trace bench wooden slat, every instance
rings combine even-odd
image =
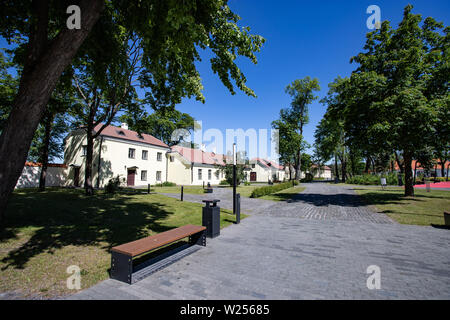
[[[205,226],[186,225],[181,227],[154,235],[121,245],[113,247],[111,250],[117,252],[133,257],[160,247],[200,232],[206,230]]]

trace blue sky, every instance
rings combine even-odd
[[[238,58],[238,64],[248,79],[247,85],[255,91],[257,98],[249,97],[237,90],[237,95],[231,95],[210,68],[208,51],[200,53],[204,61],[197,63],[204,87],[205,104],[193,100],[185,99],[177,107],[180,111],[188,113],[198,120],[202,121],[204,131],[212,128],[222,130],[224,137],[226,129],[270,129],[272,121],[278,118],[280,109],[288,107],[291,99],[284,91],[285,87],[294,80],[308,76],[319,79],[321,90],[318,94],[319,99],[310,106],[310,122],[305,128],[305,139],[312,145],[314,141],[314,131],[327,108],[318,102],[327,94],[329,84],[338,76],[344,77],[349,75],[357,66],[349,63],[350,58],[362,51],[368,30],[366,24],[369,15],[365,10],[371,5],[378,5],[381,10],[381,19],[390,21],[395,28],[401,20],[404,7],[410,2],[414,7],[413,12],[422,14],[424,18],[430,16],[450,26],[450,0],[401,0],[365,1],[358,0],[330,1],[285,0],[281,1],[265,0],[229,0],[229,4],[233,11],[241,16],[240,26],[250,26],[252,34],[258,34],[266,38],[266,43],[258,55],[258,64],[254,65],[246,59]],[[0,47],[7,47],[4,39],[0,39]]]
[[[254,65],[245,59],[239,59],[238,63],[248,80],[247,84],[258,95],[256,99],[239,92],[233,97],[209,68],[208,54],[203,54],[204,60],[197,65],[204,84],[205,104],[192,100],[184,100],[177,108],[192,115],[196,119],[202,120],[204,129],[215,128],[224,131],[228,129],[270,128],[272,121],[278,118],[280,109],[289,106],[290,98],[284,91],[285,87],[294,80],[308,76],[318,78],[322,89],[318,94],[319,100],[327,94],[329,84],[338,76],[347,77],[357,66],[349,63],[350,58],[362,51],[367,30],[366,22],[370,15],[365,13],[369,5],[378,5],[381,10],[381,19],[390,21],[395,28],[401,20],[404,8],[409,2],[414,6],[413,13],[421,13],[424,18],[430,16],[449,25],[450,1],[446,0],[410,1],[397,0],[381,1],[326,1],[286,0],[280,1],[258,0],[230,0],[229,4],[233,11],[241,16],[240,26],[250,26],[252,33],[266,37],[266,43],[258,56],[258,64]],[[310,122],[305,129],[305,139],[313,145],[315,129],[327,108],[316,101],[310,107]]]

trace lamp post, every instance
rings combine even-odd
[[[233,143],[233,214],[236,214],[236,175],[236,143]]]

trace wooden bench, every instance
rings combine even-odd
[[[131,284],[175,261],[186,255],[185,251],[192,252],[186,249],[199,245],[206,246],[206,227],[191,225],[187,225],[164,232],[114,247],[111,250],[111,278]],[[153,259],[139,266],[133,267],[133,259],[144,254],[188,237],[189,239],[188,244],[182,247],[183,251],[176,249],[177,253],[172,255],[164,254],[168,257],[164,259]]]

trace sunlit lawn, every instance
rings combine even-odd
[[[361,195],[366,203],[376,208],[377,211],[386,214],[396,221],[402,224],[425,225],[435,225],[440,226],[444,225],[443,211],[450,211],[450,191],[432,189],[429,194],[423,189],[415,188],[415,197],[404,197],[404,189],[400,187],[389,187],[385,190],[382,190],[381,187],[375,187],[353,186],[354,190]]]
[[[285,201],[289,200],[294,199],[296,195],[304,191],[305,187],[300,186],[297,186],[283,190],[280,191],[276,193],[268,195],[258,198],[259,199],[275,201]]]
[[[20,296],[52,298],[74,293],[66,288],[66,279],[70,276],[66,272],[67,266],[76,265],[82,269],[82,289],[89,287],[96,283],[109,277],[110,259],[109,251],[111,247],[187,224],[201,225],[202,205],[181,201],[158,194],[126,194],[108,195],[99,190],[94,197],[85,197],[82,190],[54,189],[41,193],[31,190],[14,192],[7,211],[7,228],[0,233],[0,292],[17,292]],[[234,217],[228,210],[221,209],[221,228],[234,222]]]
[[[168,193],[181,194],[181,186],[166,187],[152,186],[151,188],[151,192],[164,193]],[[204,194],[204,190],[202,186],[184,186],[183,189],[183,193],[188,194]]]

